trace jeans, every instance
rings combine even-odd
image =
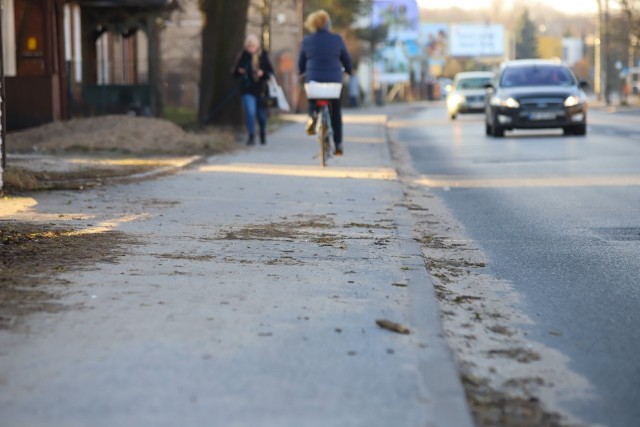
[[[343,128],[342,124],[341,105],[340,99],[331,99],[329,103],[330,118],[333,132],[334,142],[336,144],[342,144],[342,132]],[[309,109],[309,115],[311,116],[319,111],[316,100],[310,100],[308,105]]]
[[[257,118],[259,126],[261,135],[262,134],[266,133],[267,110],[266,106],[262,105],[261,101],[257,96],[250,94],[245,94],[241,96],[245,114],[245,122],[248,133],[252,136],[256,134],[256,128],[255,123]]]

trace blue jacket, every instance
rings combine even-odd
[[[341,36],[326,30],[318,30],[317,32],[305,37],[302,43],[298,64],[299,74],[306,74],[306,81],[329,82],[341,83],[343,80],[343,71],[350,75],[352,71],[351,59],[344,42]]]

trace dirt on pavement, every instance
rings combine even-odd
[[[124,252],[124,245],[131,240],[122,233],[112,231],[97,233],[82,233],[72,229],[55,227],[49,224],[40,224],[0,221],[0,329],[11,329],[19,326],[25,315],[41,311],[54,312],[70,308],[58,302],[58,297],[72,290],[70,282],[56,276],[64,272],[88,267],[97,262],[115,262]]]
[[[488,260],[481,250],[466,236],[462,227],[444,205],[423,187],[416,184],[416,175],[407,149],[391,137],[390,146],[399,176],[405,187],[405,199],[400,205],[406,207],[413,215],[415,240],[420,243],[425,265],[431,277],[438,302],[445,335],[454,354],[461,373],[461,379],[475,423],[480,427],[564,427],[580,425],[580,421],[565,416],[553,405],[559,395],[584,392],[586,386],[583,379],[570,371],[564,358],[554,350],[529,339],[524,328],[532,322],[520,310],[518,296],[509,284],[487,273]],[[557,378],[563,378],[563,384],[558,383]]]
[[[54,122],[38,127],[8,134],[6,144],[8,155],[7,168],[4,174],[4,192],[13,192],[68,189],[83,189],[90,186],[98,186],[116,179],[149,174],[155,171],[176,170],[194,161],[195,156],[206,156],[231,151],[237,146],[231,133],[208,128],[198,132],[188,132],[168,120],[121,115],[111,115]]]
[[[232,134],[209,129],[198,133],[185,131],[177,125],[167,120],[121,115],[109,115],[105,116],[58,121],[24,131],[7,134],[7,149],[9,153],[70,153],[92,153],[101,152],[155,155],[162,154],[172,155],[213,154],[227,151],[235,145]]]

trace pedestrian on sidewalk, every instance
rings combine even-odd
[[[241,94],[245,117],[245,122],[248,133],[247,145],[254,145],[256,132],[256,119],[258,121],[260,136],[260,144],[266,144],[266,125],[268,112],[267,97],[267,92],[269,76],[273,73],[273,67],[268,57],[267,52],[262,49],[258,37],[254,34],[249,34],[246,38],[243,51],[239,55],[233,70],[233,75],[241,79]]]
[[[359,80],[356,73],[358,71],[354,67],[353,72],[349,78],[348,83],[348,91],[349,101],[350,107],[355,108],[359,106],[362,91]]]
[[[351,58],[346,48],[344,41],[340,35],[331,32],[331,20],[329,14],[323,10],[319,10],[310,14],[305,21],[305,27],[312,33],[305,37],[302,43],[298,64],[299,74],[304,75],[307,82],[336,83],[343,83],[343,73],[352,74],[352,67]],[[342,120],[340,99],[331,99],[329,105],[336,155],[343,155],[342,136]],[[315,102],[309,100],[309,120],[306,128],[307,134],[311,135],[315,134],[315,126],[318,115],[318,108]]]

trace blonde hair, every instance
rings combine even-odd
[[[251,33],[247,35],[244,43],[244,47],[246,48],[250,45],[252,44],[260,48],[260,41],[257,35]]]
[[[324,10],[318,10],[308,15],[305,21],[305,26],[309,31],[314,33],[321,29],[329,29],[331,25],[331,20],[329,14]]]

